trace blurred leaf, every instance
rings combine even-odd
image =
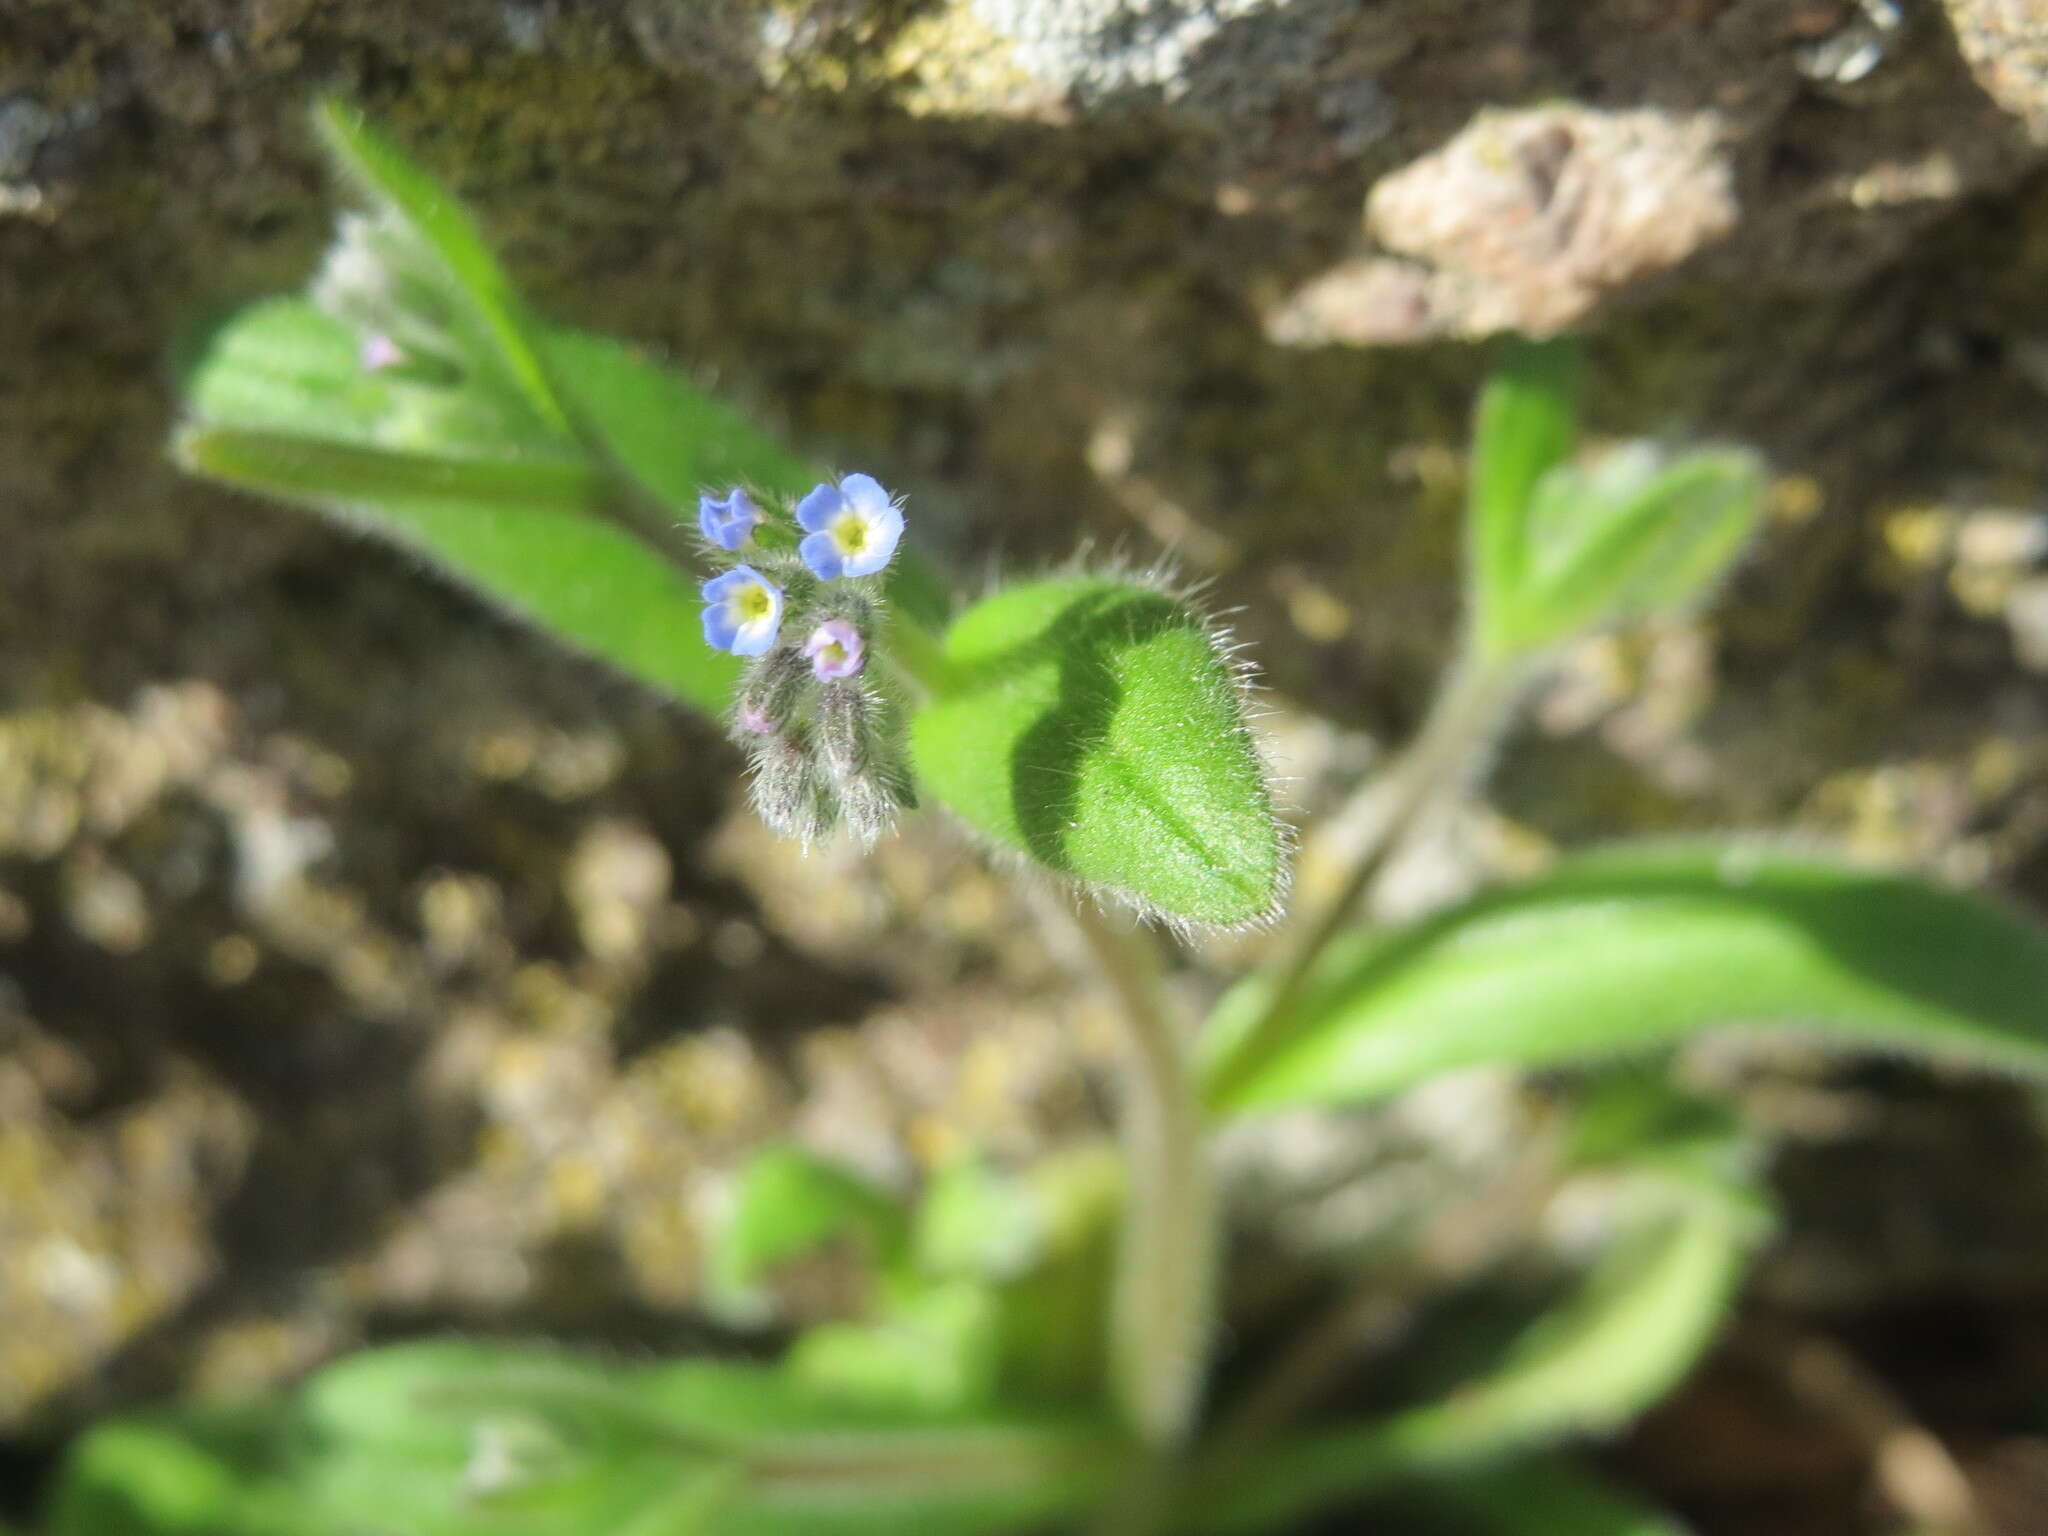
[[[346,503],[424,498],[456,504],[471,502],[494,509],[543,511],[566,517],[595,516],[604,505],[605,483],[581,461],[539,458],[502,460],[405,452],[313,438],[224,428],[206,428],[183,433],[175,444],[180,463],[191,472],[239,486],[263,489],[283,500]]]
[[[696,1436],[651,1409],[633,1392],[633,1369],[544,1349],[446,1341],[370,1351],[319,1372],[302,1393],[294,1420],[306,1490],[352,1536],[610,1536],[690,1536],[709,1531],[739,1475],[724,1447],[709,1436]]]
[[[715,1305],[733,1312],[753,1310],[760,1289],[776,1269],[844,1238],[864,1243],[869,1263],[886,1268],[900,1260],[907,1240],[907,1217],[894,1197],[843,1166],[793,1146],[775,1146],[756,1153],[738,1176],[731,1209],[717,1233],[708,1259],[707,1288]]]
[[[47,1536],[319,1536],[326,1527],[315,1507],[294,1493],[279,1466],[283,1453],[274,1406],[266,1404],[244,1410],[165,1412],[133,1415],[101,1422],[71,1447],[55,1478],[43,1529]]]
[[[1004,1391],[1021,1399],[1091,1405],[1102,1402],[1106,1391],[1107,1335],[1116,1248],[1124,1195],[1124,1165],[1117,1149],[1106,1143],[1078,1146],[1038,1162],[1030,1171],[1037,1253],[1023,1274],[1000,1286]]]
[[[1482,647],[1492,655],[1539,649],[1601,626],[1630,622],[1685,607],[1703,598],[1749,541],[1761,516],[1765,479],[1762,465],[1751,453],[1730,449],[1706,449],[1670,459],[1649,444],[1634,443],[1616,450],[1591,466],[1562,465],[1542,479],[1528,513],[1523,569],[1515,589],[1483,615]]]
[[[967,1410],[994,1400],[1000,1365],[1001,1328],[999,1305],[988,1287],[971,1281],[899,1282],[892,1286],[878,1320],[871,1323],[828,1323],[808,1329],[792,1346],[785,1365],[794,1380],[823,1397],[870,1404],[929,1410]]]
[[[939,1413],[823,1396],[775,1368],[693,1361],[650,1367],[600,1361],[547,1349],[442,1341],[367,1351],[318,1372],[285,1413],[269,1403],[237,1414],[142,1415],[101,1425],[73,1450],[52,1501],[49,1536],[836,1536],[1015,1536],[1089,1507],[1118,1470],[1125,1447],[1100,1421],[995,1411]]]
[[[1196,614],[1175,597],[1114,576],[1073,576],[1020,584],[983,600],[953,624],[943,647],[954,676],[912,722],[912,752],[921,781],[980,833],[1054,871],[1152,910],[1198,923],[1235,925],[1273,910],[1284,878],[1282,843],[1256,747],[1243,719],[1231,665]]]
[[[542,420],[563,431],[568,425],[529,330],[530,323],[506,275],[458,202],[391,142],[370,127],[361,111],[331,97],[317,106],[314,121],[325,147],[341,172],[376,205],[403,220],[436,260],[446,296],[458,302],[476,352],[493,358]]]
[[[1565,1457],[1546,1457],[1504,1465],[1466,1468],[1417,1490],[1415,1502],[1429,1510],[1442,1509],[1456,1517],[1475,1536],[1688,1536],[1688,1528],[1672,1518],[1643,1506],[1585,1467]]]
[[[1590,1074],[1577,1088],[1569,1131],[1562,1152],[1565,1166],[1579,1168],[1655,1162],[1665,1167],[1714,1166],[1729,1148],[1742,1145],[1744,1124],[1739,1108],[1725,1099],[1691,1093],[1677,1086],[1663,1063],[1620,1062]]]
[[[184,462],[191,471],[305,506],[409,549],[449,577],[659,691],[713,713],[723,710],[740,668],[735,658],[706,646],[701,638],[701,601],[691,581],[618,526],[569,509],[566,499],[589,490],[583,471],[570,466],[410,459],[342,445],[218,430],[189,433],[179,443]],[[435,490],[409,490],[411,484],[438,484]]]
[[[979,1158],[961,1157],[937,1170],[917,1207],[912,1241],[916,1263],[925,1275],[986,1280],[1012,1279],[1025,1272],[1039,1257],[1044,1247],[1046,1214],[1030,1179],[997,1169]]]
[[[1190,1529],[1217,1533],[1271,1529],[1314,1509],[1424,1474],[1449,1474],[1500,1456],[1620,1428],[1664,1395],[1688,1371],[1720,1325],[1761,1231],[1752,1201],[1702,1187],[1662,1201],[1608,1250],[1574,1295],[1523,1333],[1491,1375],[1464,1383],[1441,1399],[1371,1423],[1306,1432],[1261,1453],[1227,1488],[1204,1484],[1190,1510]]]
[[[1021,1536],[1090,1508],[1115,1478],[1129,1452],[1116,1430],[1099,1418],[1029,1413],[998,1405],[969,1412],[932,1412],[897,1403],[853,1402],[819,1394],[785,1372],[693,1360],[647,1370],[638,1388],[642,1401],[681,1427],[728,1442],[745,1474],[744,1484],[718,1522],[717,1536]]]
[[[747,420],[736,410],[700,390],[681,375],[620,342],[589,332],[550,326],[537,331],[545,363],[576,429],[676,515],[694,520],[700,491],[744,484],[770,496],[798,497],[819,480],[813,469]]]
[[[1225,1110],[1373,1100],[1456,1068],[1491,1062],[1537,1067],[1650,1049],[1715,1026],[1794,1025],[1941,1058],[2032,1073],[2048,1071],[2048,935],[2035,923],[1992,903],[1903,876],[1871,872],[1812,855],[1748,844],[1631,845],[1566,861],[1544,878],[1477,898],[1407,929],[1355,936],[1327,952],[1298,1011],[1299,1027],[1257,1060],[1237,1058],[1233,1048],[1261,1007],[1263,987],[1248,983],[1225,999],[1206,1040],[1212,1101]]]
[[[1467,529],[1473,607],[1483,629],[1497,608],[1509,602],[1521,585],[1530,542],[1527,524],[1539,481],[1571,454],[1576,438],[1579,353],[1576,343],[1565,339],[1535,342],[1509,339],[1481,394],[1475,418]]]
[[[247,306],[196,339],[179,360],[178,374],[188,417],[200,425],[459,456],[524,458],[533,452],[535,433],[521,414],[508,414],[493,395],[458,385],[427,382],[396,371],[364,369],[358,332],[301,297],[278,297]],[[566,443],[543,437],[540,446],[559,457]]]

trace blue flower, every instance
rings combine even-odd
[[[699,525],[703,536],[712,543],[727,550],[737,551],[747,543],[755,525],[763,519],[745,490],[734,486],[723,499],[706,495],[700,496]]]
[[[704,582],[701,590],[706,606],[702,614],[705,639],[712,647],[741,655],[761,655],[773,647],[781,621],[784,603],[783,592],[749,566],[743,564]]]
[[[808,532],[799,545],[799,553],[813,574],[823,580],[870,575],[883,569],[889,562],[904,530],[904,517],[881,485],[866,474],[850,474],[836,487],[821,483],[802,499],[795,510],[799,523]]]

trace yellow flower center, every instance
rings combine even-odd
[[[773,599],[765,587],[757,584],[750,584],[743,587],[735,594],[733,605],[737,621],[742,624],[749,624],[769,617],[774,611]]]
[[[869,532],[866,521],[857,514],[849,512],[835,520],[832,530],[832,538],[843,557],[861,554],[867,545]]]

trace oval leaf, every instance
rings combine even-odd
[[[1024,584],[997,593],[961,616],[944,641],[949,678],[912,724],[913,756],[922,782],[978,831],[1050,869],[1174,919],[1227,926],[1260,918],[1275,907],[1284,879],[1283,847],[1256,747],[1244,721],[1232,666],[1200,618],[1181,600],[1136,582],[1104,576],[1071,576]]]
[[[1446,1071],[1482,1063],[1546,1066],[1659,1046],[1713,1026],[1805,1025],[1858,1040],[2030,1073],[2048,1072],[2048,933],[1995,904],[1906,877],[1860,870],[1830,859],[1745,845],[1699,844],[1625,848],[1577,858],[1533,883],[1478,898],[1413,927],[1333,946],[1302,1005],[1297,1026],[1254,1061],[1233,1050],[1259,1011],[1258,987],[1242,987],[1221,1009],[1208,1041],[1211,1101],[1230,1109],[1374,1100]]]

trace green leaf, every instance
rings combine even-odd
[[[940,1412],[896,1402],[852,1401],[818,1393],[786,1372],[691,1360],[645,1371],[638,1389],[642,1402],[686,1431],[718,1437],[729,1445],[744,1479],[717,1524],[717,1536],[1011,1536],[1041,1530],[1091,1507],[1113,1482],[1130,1451],[1114,1429],[1097,1416],[1053,1415],[1000,1406]]]
[[[457,456],[516,458],[532,453],[534,432],[522,412],[508,413],[497,398],[477,389],[429,382],[394,371],[368,371],[361,366],[359,333],[300,297],[279,297],[249,305],[186,344],[177,369],[188,417],[202,425]],[[560,454],[565,445],[546,438],[543,445]]]
[[[507,276],[458,202],[391,142],[369,126],[361,111],[330,97],[315,110],[315,127],[338,169],[379,207],[403,220],[435,258],[446,294],[458,303],[478,353],[488,352],[543,421],[560,430],[568,424],[548,379],[545,366],[529,332],[530,323]]]
[[[1358,1496],[1422,1474],[1450,1474],[1493,1458],[1621,1427],[1662,1396],[1687,1372],[1719,1327],[1762,1229],[1751,1202],[1702,1185],[1661,1201],[1608,1251],[1572,1297],[1521,1335],[1492,1374],[1463,1384],[1441,1399],[1374,1422],[1311,1432],[1261,1453],[1254,1469],[1231,1486],[1199,1488],[1193,1529],[1218,1533],[1269,1529],[1318,1506]]]
[[[1408,928],[1333,944],[1314,974],[1291,1033],[1254,1060],[1234,1050],[1260,1009],[1263,987],[1247,983],[1225,1000],[1206,1040],[1211,1102],[1226,1110],[1373,1100],[1456,1068],[1491,1062],[1540,1067],[1650,1049],[1717,1026],[1787,1025],[1813,1029],[1861,1043],[2027,1073],[2048,1072],[2048,937],[2038,925],[1996,904],[1899,875],[1870,872],[1819,856],[1752,845],[1707,843],[1628,846],[1571,860],[1529,884],[1486,895]]]
[[[723,710],[740,667],[735,658],[706,646],[701,635],[701,601],[691,580],[621,528],[577,508],[593,487],[581,467],[539,460],[513,464],[390,454],[349,445],[203,428],[181,438],[179,448],[185,466],[196,473],[305,506],[413,551],[450,578],[653,688],[710,712]]]
[[[320,1536],[326,1527],[316,1507],[294,1493],[281,1469],[284,1453],[275,1405],[262,1404],[243,1409],[136,1414],[101,1422],[79,1440],[66,1457],[55,1480],[44,1528],[49,1536]]]
[[[1665,1514],[1645,1507],[1587,1468],[1566,1457],[1551,1456],[1503,1465],[1466,1468],[1417,1490],[1411,1500],[1423,1509],[1444,1511],[1460,1521],[1459,1528],[1483,1536],[1688,1536],[1688,1528]]]
[[[993,1401],[1001,1362],[1001,1311],[991,1288],[966,1280],[933,1282],[897,1282],[876,1323],[827,1323],[806,1331],[792,1346],[785,1365],[794,1380],[824,1398],[928,1410],[966,1410]]]
[[[716,1305],[735,1314],[758,1310],[760,1289],[776,1269],[846,1238],[865,1245],[867,1263],[880,1269],[892,1266],[901,1258],[907,1238],[907,1218],[894,1197],[843,1166],[793,1146],[777,1146],[758,1152],[739,1174],[730,1211],[717,1236],[707,1262],[707,1289]]]
[[[979,1158],[963,1157],[943,1167],[933,1177],[918,1206],[912,1239],[916,1264],[925,1275],[983,1280],[1007,1280],[1021,1275],[1039,1259],[1046,1245],[1046,1214],[1040,1194],[1028,1178],[998,1170]]]
[[[301,1489],[353,1536],[701,1536],[738,1480],[725,1446],[654,1411],[634,1392],[635,1369],[539,1348],[441,1341],[359,1354],[319,1373],[302,1392],[293,1420]]]
[[[1703,594],[1741,550],[1762,513],[1764,470],[1754,454],[1735,449],[1703,449],[1670,460],[1647,443],[1626,444],[1589,467],[1568,466],[1545,478],[1531,511],[1532,544],[1538,557],[1531,574],[1555,623],[1573,626],[1624,621],[1683,605]]]
[[[741,484],[772,496],[798,497],[818,482],[814,470],[729,406],[695,387],[679,374],[622,343],[594,333],[548,325],[537,332],[545,364],[578,431],[675,514],[695,517],[699,491]]]
[[[1528,515],[1528,550],[1519,585],[1508,600],[1497,605],[1482,642],[1491,654],[1539,649],[1595,627],[1624,623],[1682,608],[1704,597],[1745,546],[1761,517],[1765,477],[1760,460],[1743,450],[1706,448],[1670,460],[1649,444],[1627,444],[1589,467],[1560,466],[1542,480]]]
[[[1467,529],[1472,607],[1483,631],[1497,607],[1511,600],[1521,583],[1529,543],[1527,522],[1538,482],[1571,454],[1576,438],[1579,353],[1575,343],[1562,339],[1540,342],[1509,340],[1481,394],[1475,418]]]
[[[396,451],[316,438],[221,428],[203,428],[181,434],[174,447],[187,471],[236,485],[260,487],[285,500],[353,502],[421,499],[506,509],[542,511],[572,518],[599,515],[607,489],[599,476],[581,461],[543,458],[497,460]]]
[[[1047,868],[1151,910],[1196,923],[1226,925],[1262,918],[1276,908],[1284,877],[1283,848],[1256,746],[1246,726],[1231,665],[1199,617],[1181,600],[1138,583],[1110,576],[1070,576],[1017,585],[984,600],[957,620],[943,643],[949,677],[912,724],[912,754],[921,782],[979,832]]]
[[[1114,1266],[1125,1190],[1125,1168],[1119,1152],[1107,1143],[1078,1146],[1039,1161],[1030,1171],[1035,1252],[1027,1270],[998,1288],[1004,1337],[1002,1377],[1006,1393],[1023,1400],[1095,1405],[1104,1401]]]

